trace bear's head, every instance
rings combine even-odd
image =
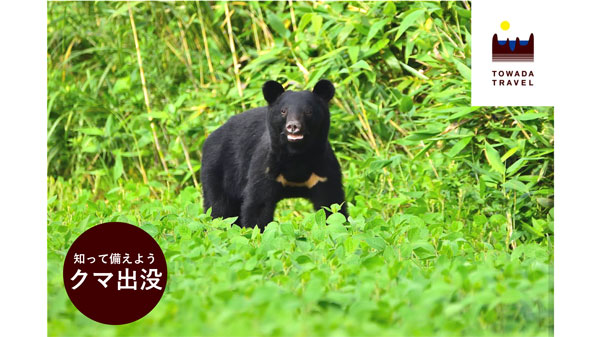
[[[319,80],[312,91],[285,91],[281,84],[273,80],[265,82],[262,88],[263,94],[268,104],[268,125],[271,139],[274,144],[285,148],[291,153],[300,153],[317,146],[324,146],[327,140],[330,123],[330,115],[328,104],[334,95],[335,89],[332,83],[327,80]]]

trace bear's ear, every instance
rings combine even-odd
[[[335,93],[335,89],[332,83],[328,80],[327,80],[321,79],[323,80],[318,81],[315,86],[312,92],[321,98],[326,102],[329,102],[333,97]]]
[[[284,89],[281,84],[275,81],[271,80],[269,80],[263,84],[262,90],[264,98],[269,104],[269,105],[273,103],[284,91]]]

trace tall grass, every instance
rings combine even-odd
[[[332,143],[341,157],[347,177],[357,170],[364,171],[379,191],[408,190],[418,177],[411,169],[395,177],[400,159],[414,161],[424,157],[430,171],[425,176],[437,179],[448,177],[449,170],[470,170],[479,195],[498,192],[498,199],[512,205],[509,214],[512,223],[520,218],[518,194],[534,195],[538,201],[530,211],[551,203],[553,138],[552,113],[550,109],[512,108],[470,108],[470,9],[468,3],[409,3],[383,2],[331,3],[275,2],[271,3],[241,2],[223,3],[193,2],[185,3],[48,3],[48,175],[72,178],[102,194],[122,178],[150,181],[150,185],[173,184],[177,188],[198,183],[202,143],[207,135],[235,113],[264,104],[260,89],[266,79],[276,79],[293,89],[311,88],[319,78],[330,78],[338,88],[332,107]],[[350,201],[361,187],[349,184]],[[470,187],[462,186],[461,197],[469,197]],[[444,207],[439,199],[434,207]]]

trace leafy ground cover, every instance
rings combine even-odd
[[[553,108],[544,107],[470,107],[470,10],[468,2],[393,3],[389,2],[325,3],[284,2],[270,3],[98,3],[48,3],[48,335],[550,335],[553,330]],[[207,135],[232,115],[264,103],[259,89],[266,79],[277,79],[294,89],[311,88],[323,76],[332,80],[338,89],[332,105],[331,142],[341,161],[350,215],[315,213],[303,199],[280,202],[274,222],[264,232],[232,225],[232,219],[213,219],[203,212],[198,177],[202,144]],[[149,316],[124,326],[99,325],[80,314],[67,297],[62,281],[62,262],[71,242],[88,227],[107,221],[124,221],[140,226],[156,239],[167,256],[169,279],[164,297]]]

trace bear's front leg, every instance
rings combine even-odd
[[[345,202],[345,196],[341,181],[341,179],[332,179],[332,180],[317,184],[312,188],[311,195],[311,200],[316,211],[324,207],[329,207],[333,204],[338,204],[342,206],[340,212],[347,218],[348,217],[347,208]],[[332,213],[326,210],[325,210],[327,217]]]
[[[256,224],[262,232],[268,223],[270,223],[273,219],[275,207],[275,203],[263,203],[251,201],[249,202],[245,202],[242,206],[241,222],[243,227],[254,227]]]
[[[244,191],[241,213],[241,224],[245,227],[253,227],[257,224],[262,232],[267,224],[272,222],[277,201],[279,200],[277,187],[273,182],[267,181],[269,180],[264,178],[259,181],[250,182]]]

